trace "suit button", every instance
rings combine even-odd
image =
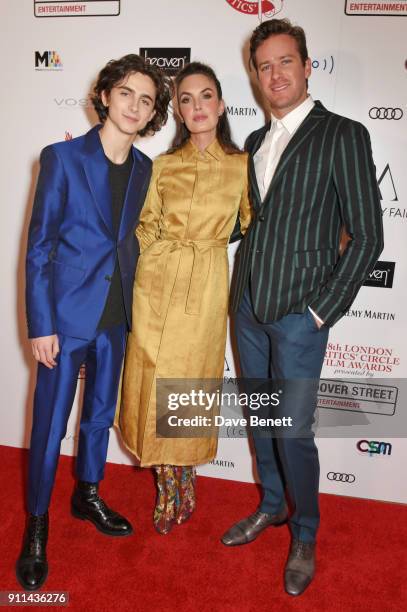
[[[106,276],[104,277],[106,281],[111,282],[112,280],[112,276],[108,275],[104,275]]]
[[[259,221],[262,222],[266,219],[265,218],[264,215],[259,215],[258,218]]]
[[[257,248],[256,253],[262,254],[260,253],[263,253],[263,250],[258,249]]]

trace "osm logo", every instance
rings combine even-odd
[[[358,450],[363,453],[368,453],[370,456],[375,455],[391,455],[392,451],[392,446],[389,442],[377,441],[359,440],[356,445]]]

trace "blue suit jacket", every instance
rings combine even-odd
[[[117,254],[121,276],[128,324],[131,329],[132,296],[134,276],[139,250],[134,232],[145,197],[151,174],[151,159],[132,146],[133,166],[124,203],[118,237],[113,230],[108,164],[99,137],[100,124],[81,137],[48,146],[41,152],[41,166],[30,225],[26,263],[26,303],[29,337],[38,337],[57,333],[87,339],[94,337],[108,294]]]

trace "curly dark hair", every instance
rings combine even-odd
[[[175,78],[176,93],[178,93],[181,83],[186,77],[197,74],[204,75],[214,82],[217,93],[218,99],[222,101],[222,91],[220,83],[213,69],[209,66],[200,62],[191,62],[179,71]],[[238,146],[232,140],[230,127],[225,108],[225,110],[220,117],[217,125],[216,136],[223,150],[229,154],[242,153]],[[190,139],[190,133],[184,123],[177,121],[177,131],[173,141],[172,146],[167,153],[173,153],[184,145]]]
[[[162,126],[166,123],[168,116],[168,106],[173,94],[173,87],[171,79],[165,75],[162,71],[146,62],[141,56],[134,54],[128,54],[119,59],[109,61],[99,74],[91,96],[91,100],[100,121],[104,123],[108,115],[108,108],[103,104],[102,97],[102,92],[108,95],[114,87],[123,82],[130,74],[137,73],[143,74],[151,78],[156,88],[156,98],[154,108],[156,112],[154,116],[139,133],[140,136],[154,133],[160,130]]]
[[[282,34],[286,34],[294,38],[297,44],[298,51],[300,55],[303,65],[305,65],[305,63],[308,58],[308,53],[306,41],[306,36],[304,30],[299,26],[294,26],[289,19],[286,18],[282,19],[273,19],[262,22],[253,32],[250,41],[250,65],[253,65],[257,72],[256,55],[256,51],[261,44],[271,36]]]

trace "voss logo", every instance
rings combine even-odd
[[[363,453],[367,453],[370,455],[376,454],[387,455],[391,455],[392,450],[392,446],[389,442],[377,441],[359,440],[356,446],[358,450]]]
[[[187,64],[190,62],[191,50],[190,48],[140,48],[139,53],[149,64],[156,66],[163,70],[168,76],[173,76]]]
[[[394,273],[395,267],[395,262],[377,261],[374,270],[370,274],[363,284],[365,286],[383,288],[392,288],[393,284]]]

